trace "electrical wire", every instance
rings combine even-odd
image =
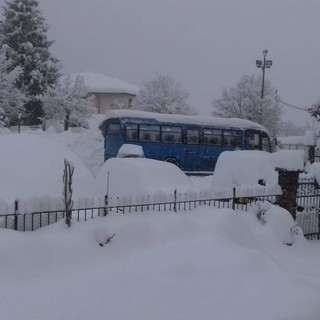
[[[288,106],[289,106],[296,109],[308,112],[308,110],[304,108],[298,107],[291,104],[285,102],[276,97],[276,101]]]

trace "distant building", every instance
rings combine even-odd
[[[79,76],[82,77],[84,83],[88,98],[93,104],[96,108],[98,113],[103,114],[108,110],[113,109],[126,109],[131,108],[135,96],[139,93],[140,89],[133,85],[116,78],[110,77],[99,73],[91,72],[85,72],[83,73],[78,73],[70,74],[71,79],[74,79]]]

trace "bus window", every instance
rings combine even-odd
[[[233,130],[223,130],[223,145],[229,147],[240,148],[241,146],[241,131]]]
[[[208,129],[204,129],[203,132],[204,134],[203,139],[203,143],[206,145],[222,145],[222,130]]]
[[[271,151],[270,141],[269,137],[263,134],[262,137],[262,151],[272,152]]]
[[[181,143],[181,131],[182,133],[181,127],[169,126],[162,126],[162,142],[165,143]]]
[[[246,149],[251,150],[260,150],[260,134],[257,132],[246,132]]]
[[[126,141],[138,141],[138,125],[136,124],[127,124],[126,127]]]
[[[199,133],[198,129],[187,129],[187,144],[198,144],[199,138]]]
[[[119,134],[119,130],[120,130],[119,124],[113,123],[109,123],[107,127],[107,132],[105,133],[109,136],[110,135],[117,135]]]
[[[160,126],[158,125],[140,125],[139,129],[139,139],[140,141],[151,142],[160,142]]]

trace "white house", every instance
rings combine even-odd
[[[82,73],[75,73],[69,75],[72,80],[79,76],[82,77],[87,95],[90,100],[96,108],[98,113],[103,114],[108,110],[113,109],[122,109],[131,108],[133,100],[140,90],[139,88],[133,85],[116,78],[107,76],[99,73],[91,72],[84,72]]]

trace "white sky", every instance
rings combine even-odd
[[[269,49],[268,58],[273,60],[273,67],[266,71],[266,79],[270,80],[284,101],[300,107],[309,106],[320,98],[319,56],[320,4],[319,0],[227,0],[53,0],[39,0],[40,6],[50,26],[49,38],[56,41],[52,49],[55,56],[61,60],[64,72],[94,71],[117,77],[141,87],[143,83],[158,74],[169,74],[190,92],[190,104],[202,114],[208,114],[212,110],[211,101],[220,96],[223,87],[229,87],[235,84],[243,74],[259,74],[261,69],[256,68],[255,60],[263,58],[262,49]],[[303,124],[305,120],[305,113],[285,106],[287,118]]]

